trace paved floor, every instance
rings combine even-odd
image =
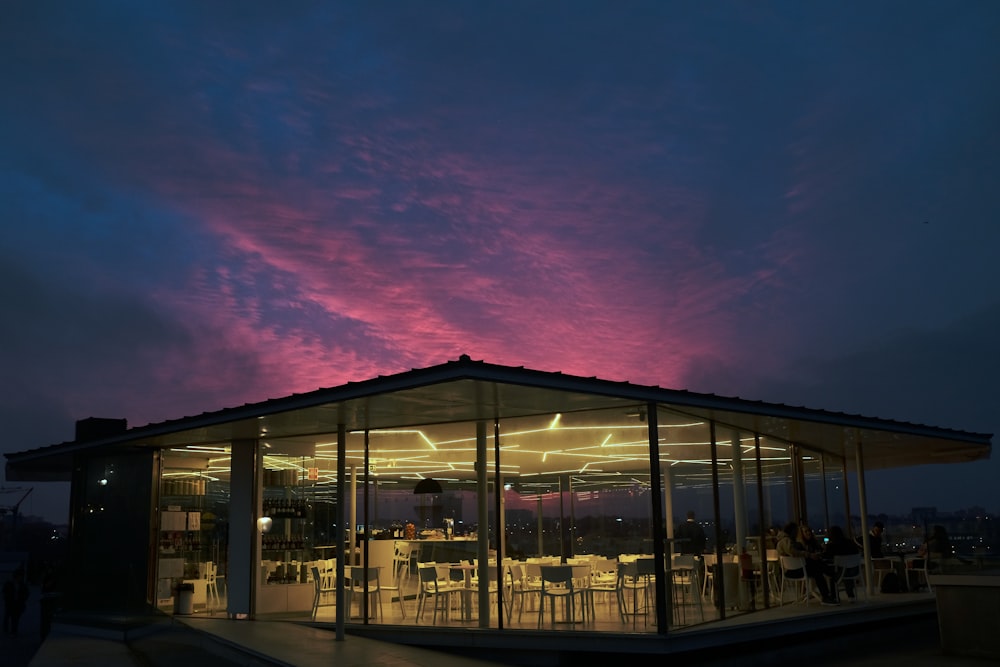
[[[496,650],[479,660],[434,650],[404,646],[349,634],[344,642],[336,642],[334,632],[285,621],[231,621],[220,618],[187,617],[183,621],[166,619],[150,624],[149,619],[123,630],[118,626],[84,628],[78,625],[57,624],[45,643],[40,642],[37,591],[34,591],[18,637],[0,636],[0,666],[5,667],[75,667],[79,665],[100,665],[104,667],[223,667],[240,666],[349,667],[486,667],[507,664]],[[849,656],[825,659],[822,645],[802,647],[801,661],[817,667],[986,667],[995,661],[945,655],[939,647],[935,620],[926,618],[908,625],[897,625],[878,634],[880,641],[861,644]]]
[[[27,666],[41,644],[40,631],[40,612],[38,604],[39,594],[38,588],[29,586],[29,595],[28,606],[21,620],[18,636],[0,635],[0,666],[23,667]]]

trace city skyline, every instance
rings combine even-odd
[[[706,7],[669,3],[463,3],[351,5],[246,3],[144,3],[140,5],[17,3],[0,27],[6,105],[0,106],[3,293],[8,326],[0,328],[6,453],[71,440],[76,419],[118,417],[136,426],[441,363],[464,354],[491,362],[990,433],[998,431],[995,335],[1000,319],[998,162],[1000,101],[1000,7],[990,2],[808,5],[719,3]],[[998,508],[993,461],[868,474],[869,509],[894,514],[915,506]],[[23,509],[51,517],[65,504],[65,493],[46,485],[3,481],[4,486],[37,486]]]

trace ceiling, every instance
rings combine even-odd
[[[417,446],[426,446],[427,432],[435,442],[462,442],[466,445],[444,447],[438,455],[444,465],[469,460],[468,442],[474,443],[476,421],[484,421],[491,449],[494,420],[499,420],[502,447],[514,459],[529,459],[512,448],[519,438],[524,448],[566,463],[565,469],[578,468],[588,461],[582,450],[574,461],[566,451],[594,445],[594,438],[609,438],[642,444],[642,458],[648,449],[648,405],[658,405],[660,460],[674,457],[689,460],[710,457],[708,423],[714,423],[716,440],[724,444],[736,436],[751,444],[754,433],[773,444],[794,444],[844,460],[849,469],[855,469],[859,444],[866,469],[977,460],[990,457],[991,436],[901,422],[783,405],[485,364],[465,358],[442,365],[245,406],[131,429],[94,441],[65,443],[7,455],[8,480],[67,479],[74,453],[90,450],[127,447],[186,447],[225,446],[266,442],[279,450],[296,444],[335,452],[338,424],[344,424],[351,449],[366,430],[377,434],[371,441],[376,452],[390,431],[409,431]],[[644,466],[621,456],[616,464],[611,458],[597,459],[604,467]],[[669,453],[683,440],[689,444],[683,455]],[[540,465],[518,464],[519,475]],[[556,429],[546,427],[560,414]],[[693,442],[703,448],[695,452]]]

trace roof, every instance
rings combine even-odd
[[[861,443],[866,469],[989,459],[992,434],[983,434],[872,417],[730,397],[491,364],[464,355],[457,360],[430,367],[256,403],[132,428],[104,438],[74,441],[6,454],[8,480],[68,480],[74,454],[82,451],[128,447],[164,447],[214,444],[261,437],[328,441],[341,422],[349,431],[513,418],[614,409],[639,411],[651,402],[674,414],[713,422],[726,431],[751,433],[846,458],[847,467],[853,467],[855,447]]]

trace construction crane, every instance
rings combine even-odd
[[[33,487],[26,490],[19,488],[0,488],[0,502],[6,495],[13,494],[18,494],[24,492],[14,504],[10,505],[0,504],[0,522],[5,521],[6,515],[11,514],[12,518],[11,522],[10,543],[5,547],[9,550],[15,547],[17,533],[19,513],[19,509],[24,500],[33,492]]]

